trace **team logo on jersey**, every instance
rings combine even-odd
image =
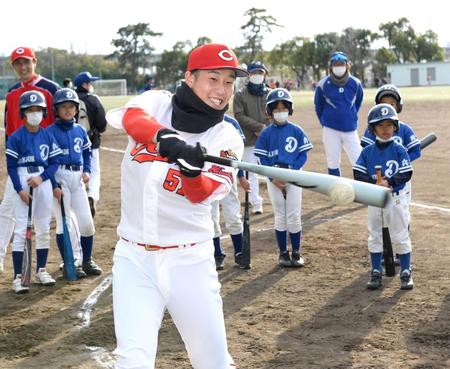
[[[393,139],[394,141],[401,145],[403,145],[403,141],[401,137],[399,136],[394,136]]]
[[[285,150],[289,153],[290,153],[294,152],[297,148],[298,146],[298,142],[296,138],[291,136],[289,137],[287,137],[286,140]]]
[[[339,93],[343,93],[344,92],[344,88],[342,87],[339,88]]]
[[[396,174],[397,173],[399,169],[399,165],[397,161],[394,160],[390,160],[386,162],[387,169],[385,171],[385,176],[389,178],[390,178]]]
[[[234,55],[233,54],[230,50],[226,49],[224,49],[218,53],[218,56],[222,59],[226,61],[230,61],[234,59]]]
[[[147,145],[138,143],[131,149],[130,154],[132,157],[132,161],[136,161],[139,163],[153,162],[156,161],[166,162],[169,160],[160,156],[156,148],[156,144],[149,144]]]
[[[73,147],[75,152],[77,153],[81,153],[81,149],[83,142],[81,138],[78,137],[74,139],[74,145]]]
[[[42,160],[45,161],[48,159],[49,151],[49,147],[50,146],[43,144],[39,146],[40,154]]]
[[[221,158],[225,158],[234,160],[238,160],[236,153],[235,153],[230,149],[226,149],[228,150],[221,150],[220,152],[220,156]]]
[[[225,177],[230,183],[231,185],[233,182],[233,175],[231,172],[227,172],[224,168],[218,165],[213,165],[209,168],[208,172],[222,177]]]

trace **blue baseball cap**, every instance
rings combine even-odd
[[[253,61],[247,65],[247,70],[250,74],[251,73],[258,70],[265,71],[263,72],[268,73],[268,71],[266,67],[262,62],[258,61]]]
[[[338,51],[332,54],[330,58],[330,65],[332,65],[338,62],[343,62],[347,63],[348,62],[348,58],[346,54],[344,52]]]
[[[90,72],[86,71],[82,71],[84,72],[80,72],[75,78],[73,82],[74,85],[77,86],[77,87],[82,85],[83,83],[87,83],[95,81],[99,79],[101,79],[100,78],[96,76],[92,76]]]

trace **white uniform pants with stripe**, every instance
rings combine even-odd
[[[113,305],[115,332],[117,340],[115,369],[154,369],[159,331],[165,310],[169,312],[185,344],[193,369],[229,369],[235,367],[232,359],[228,352],[220,288],[213,255],[212,241],[203,242],[194,246],[185,248],[155,251],[146,251],[145,248],[123,240],[119,240],[114,253],[113,280]]]
[[[259,194],[259,184],[258,175],[255,173],[249,172],[248,181],[249,179],[250,186],[249,201],[251,205],[255,208],[262,206],[263,202],[263,198]],[[251,163],[258,164],[258,158],[253,154],[254,146],[245,146],[242,161]]]
[[[7,249],[12,237],[14,231],[15,223],[14,199],[17,194],[14,188],[11,180],[9,176],[7,176],[2,201],[0,205],[0,262],[4,259]]]
[[[93,198],[94,202],[99,202],[100,194],[101,176],[100,163],[99,149],[92,149],[90,181],[88,183],[88,196]]]
[[[224,221],[227,229],[230,234],[234,235],[239,234],[243,232],[243,225],[241,215],[241,206],[240,201],[238,195],[237,184],[235,181],[232,186],[229,194],[220,201],[222,208]],[[211,207],[211,212],[212,218],[214,225],[214,237],[220,237],[222,234],[220,224],[220,211],[219,200],[212,202]]]
[[[378,253],[383,251],[382,226],[382,213],[384,217],[385,223],[388,226],[394,253],[403,254],[411,252],[411,241],[408,227],[410,218],[409,207],[409,190],[403,189],[399,194],[392,197],[384,209],[368,206],[368,228],[369,232],[368,245],[369,252]]]
[[[69,215],[72,210],[77,219],[80,235],[86,237],[94,235],[95,231],[94,225],[84,184],[81,179],[81,171],[73,171],[59,168],[55,174],[55,181],[60,184],[64,195],[64,203],[66,214]],[[53,204],[53,209],[56,220],[56,233],[61,234],[63,233],[62,217],[61,212],[60,205],[55,197]]]
[[[323,129],[323,143],[325,151],[328,168],[333,169],[340,168],[341,162],[341,153],[343,147],[352,166],[355,164],[362,150],[357,131],[343,132],[324,126]]]
[[[287,231],[291,233],[296,233],[302,230],[301,219],[302,188],[291,184],[287,184],[286,189],[286,199],[283,195],[283,192],[268,179],[266,181],[269,195],[272,205],[275,220],[274,229],[280,231]]]
[[[36,249],[48,249],[50,244],[50,223],[51,219],[53,190],[50,180],[46,180],[37,187],[33,189],[32,202],[32,217],[35,233]],[[20,196],[16,193],[14,200],[14,206],[16,223],[15,228],[13,246],[13,251],[24,251],[28,213],[29,206],[21,200]],[[27,173],[26,168],[18,168],[18,172],[23,190],[29,191],[29,187],[26,179],[39,175],[39,173]]]

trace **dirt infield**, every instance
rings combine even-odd
[[[349,207],[333,207],[325,196],[303,190],[303,252],[307,265],[302,269],[283,269],[277,266],[277,249],[273,229],[273,215],[264,184],[262,189],[266,199],[263,214],[251,218],[253,258],[251,271],[244,271],[233,267],[232,257],[228,257],[225,269],[219,273],[221,283],[230,352],[240,368],[250,369],[327,368],[374,368],[409,369],[450,368],[450,211],[450,144],[450,110],[448,101],[412,102],[406,105],[401,119],[412,124],[419,138],[434,130],[439,140],[424,151],[422,158],[414,162],[412,220],[411,229],[414,254],[413,267],[415,287],[411,292],[399,291],[399,277],[385,278],[384,288],[378,291],[369,291],[364,288],[368,278],[367,226],[366,207],[356,204]],[[112,350],[115,346],[110,286],[100,297],[93,309],[89,327],[84,327],[79,315],[82,305],[88,296],[111,271],[120,207],[120,153],[102,151],[102,196],[95,220],[97,231],[94,253],[96,261],[104,268],[104,275],[71,283],[64,281],[58,268],[59,256],[53,240],[48,265],[50,273],[58,278],[54,288],[33,287],[28,295],[15,295],[11,289],[12,271],[10,248],[5,263],[5,273],[0,276],[0,369],[65,368],[87,369],[111,367]],[[170,318],[166,317],[161,330],[157,369],[190,368],[183,344]],[[301,123],[314,145],[305,170],[326,172],[320,129],[312,108],[302,108],[296,110],[293,121]],[[104,147],[124,149],[126,138],[119,132],[109,128],[104,140]],[[4,193],[5,163],[0,160],[0,193]],[[351,171],[344,153],[343,175],[350,176]],[[369,107],[366,103],[359,116],[363,122]],[[224,243],[231,256],[231,244],[228,238]],[[0,152],[4,154],[3,143]]]

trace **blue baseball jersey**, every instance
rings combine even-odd
[[[41,166],[45,168],[44,172],[40,174],[44,181],[52,177],[57,168],[58,157],[61,153],[61,150],[52,134],[45,129],[40,128],[37,132],[30,132],[24,125],[11,135],[7,142],[7,147],[5,153],[7,157],[7,168],[15,189],[18,193],[22,189],[17,171],[17,167],[37,167]]]
[[[268,166],[278,166],[297,170],[304,166],[307,159],[307,153],[313,146],[301,127],[289,122],[283,125],[277,125],[273,123],[262,131],[255,145],[254,154],[259,157],[261,164]]]
[[[381,169],[382,176],[386,178],[388,182],[392,187],[393,192],[399,191],[404,188],[406,182],[403,178],[410,178],[413,170],[410,159],[406,150],[402,145],[394,141],[381,144],[376,143],[365,147],[362,151],[358,159],[353,167],[353,170],[361,173],[373,179],[375,183],[377,176],[375,167],[379,165]]]
[[[348,132],[356,130],[358,125],[358,112],[361,106],[363,99],[363,90],[361,82],[357,78],[350,75],[347,82],[344,86],[335,85],[332,81],[330,76],[323,78],[316,87],[314,101],[316,113],[321,125],[343,132]]]
[[[394,133],[394,140],[401,145],[407,150],[410,160],[413,161],[421,156],[420,141],[416,136],[414,132],[410,126],[403,122],[399,122],[399,127],[398,131]],[[361,146],[365,147],[371,144],[375,143],[376,137],[374,133],[370,132],[368,128],[366,128],[364,135],[361,139]]]
[[[91,157],[91,143],[87,135],[86,130],[73,119],[72,121],[57,121],[46,129],[54,136],[61,150],[61,154],[59,157],[59,164],[64,165],[83,165],[83,172],[87,172],[90,173]]]

